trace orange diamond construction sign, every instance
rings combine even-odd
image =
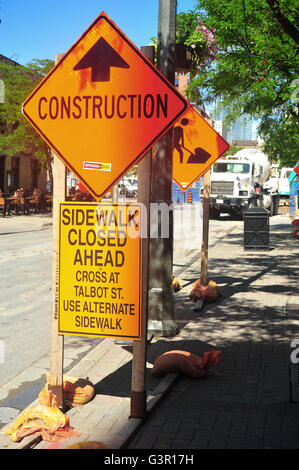
[[[102,13],[54,67],[26,100],[23,105],[23,114],[32,125],[69,169],[75,174],[96,200],[100,200],[132,166],[136,164],[157,140],[171,127],[190,106],[188,102],[146,58],[134,44],[126,37],[106,14]]]
[[[192,106],[181,118],[174,126],[173,166],[173,179],[184,192],[206,172],[215,162],[219,158],[231,147],[219,133],[195,110]]]

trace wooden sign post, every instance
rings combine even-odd
[[[200,283],[204,285],[208,284],[208,250],[209,228],[209,222],[210,200],[210,176],[211,170],[209,169],[204,175],[204,187],[203,210],[203,229],[202,238],[201,261],[201,268]]]
[[[145,383],[146,361],[147,333],[148,303],[148,276],[149,254],[149,228],[150,194],[151,154],[151,150],[138,165],[138,202],[143,204],[145,210],[144,217],[146,217],[146,221],[143,225],[146,231],[145,235],[142,239],[142,280],[141,313],[141,341],[133,341],[132,381],[131,386],[131,407],[130,418],[143,418],[146,413],[146,396]]]
[[[141,341],[133,341],[133,347],[132,375],[131,390],[131,403],[130,418],[143,418],[146,414],[146,400],[145,377],[146,372],[147,344],[148,303],[149,261],[150,214],[151,188],[152,158],[152,151],[151,149],[138,164],[138,202],[143,204],[145,211],[144,217],[146,217],[146,221],[144,225],[146,232],[145,234],[141,233],[142,239],[142,292],[141,315]],[[154,46],[145,46],[140,49],[148,59],[153,63],[155,53]]]
[[[53,227],[52,250],[52,300],[51,323],[50,354],[50,364],[49,389],[56,397],[58,407],[64,408],[63,393],[63,365],[64,343],[64,336],[58,334],[57,322],[58,320],[57,301],[58,283],[58,252],[59,248],[58,237],[59,215],[59,203],[65,201],[66,189],[66,167],[58,157],[52,151],[53,159]],[[56,54],[56,64],[64,54]]]

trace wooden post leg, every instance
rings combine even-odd
[[[63,365],[64,343],[64,336],[58,334],[58,307],[57,303],[58,281],[58,263],[59,241],[59,203],[65,201],[66,187],[66,170],[65,166],[53,152],[53,155],[53,222],[52,255],[52,300],[51,323],[50,360],[50,371],[48,383],[48,388],[56,397],[57,407],[64,408],[63,391]],[[61,55],[56,55],[56,62],[60,59]]]
[[[131,407],[130,418],[143,418],[146,414],[146,395],[145,384],[146,362],[147,335],[148,291],[149,237],[149,221],[150,199],[150,185],[151,163],[151,152],[149,152],[141,161],[138,166],[138,202],[142,202],[144,209],[143,216],[147,218],[145,226],[146,230],[145,236],[142,240],[142,290],[141,313],[141,341],[133,341],[132,381],[131,390]]]
[[[152,151],[150,150],[138,164],[138,202],[143,203],[144,212],[142,215],[146,218],[146,222],[143,221],[142,227],[145,228],[145,233],[141,233],[142,239],[142,290],[141,313],[141,341],[133,341],[132,379],[131,388],[131,403],[130,418],[144,418],[146,414],[146,401],[145,378],[146,369],[147,335],[148,309],[148,289],[149,267],[149,247],[150,225],[151,178],[152,168]],[[154,48],[151,46],[145,46],[140,49],[146,57],[153,63],[154,61]]]
[[[204,175],[204,188],[203,211],[203,231],[202,238],[201,261],[201,267],[200,284],[206,285],[208,281],[208,250],[209,228],[209,222],[210,200],[210,174],[211,170],[208,170]]]

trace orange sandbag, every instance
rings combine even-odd
[[[38,405],[27,409],[18,417],[13,425],[4,431],[4,435],[10,435],[12,441],[17,442],[21,441],[26,436],[33,434],[40,435],[44,441],[58,441],[59,439],[73,437],[79,435],[70,427],[69,418],[58,408]]]
[[[220,295],[220,291],[217,285],[214,281],[210,280],[208,283],[208,285],[204,285],[200,283],[200,279],[194,283],[189,295],[189,296],[191,300],[195,300],[200,299],[209,302],[216,300]]]
[[[208,352],[205,352],[203,358],[201,358],[195,354],[186,351],[178,350],[172,350],[164,353],[157,358],[152,369],[152,374],[160,375],[164,375],[168,373],[181,373],[195,379],[205,377],[208,373],[208,369],[218,363],[221,358],[221,351],[217,350],[212,350]]]
[[[64,401],[66,405],[71,406],[78,406],[82,405],[86,403],[92,399],[95,393],[95,389],[93,384],[86,379],[67,376],[63,376],[63,385]],[[48,389],[48,383],[41,391],[39,395],[39,404],[46,406],[57,406],[56,398],[54,394]],[[47,373],[47,383],[49,380],[49,376]]]

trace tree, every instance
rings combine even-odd
[[[186,13],[182,12],[176,15],[176,43],[186,46],[188,56],[188,61],[190,61],[190,66],[187,72],[183,72],[189,74],[191,82],[204,67],[210,67],[210,63],[216,56],[215,39],[213,33],[213,29],[209,31],[202,25],[199,26],[198,14],[193,11],[189,11]],[[188,88],[188,97],[191,101],[195,102],[203,107],[205,105],[202,93],[199,90],[197,86]],[[155,49],[155,57],[157,54],[157,38],[155,37],[150,38]]]
[[[238,152],[244,148],[245,147],[238,147],[232,144],[229,149],[228,151],[223,154],[223,157],[236,154]]]
[[[43,167],[49,170],[51,190],[53,187],[53,183],[51,161],[52,160],[50,148],[31,126],[22,115],[21,108],[23,102],[53,66],[55,62],[48,60],[41,60],[35,59],[25,67],[20,65],[10,65],[0,62],[0,78],[3,80],[5,88],[5,103],[0,105],[0,153],[12,156],[18,152],[31,148],[40,160]]]
[[[200,72],[192,81],[187,91],[190,97],[195,91],[200,94],[203,100],[208,99],[218,100],[227,113],[226,124],[230,124],[244,113],[260,121],[258,133],[264,139],[265,150],[272,159],[291,166],[295,165],[298,153],[298,105],[292,97],[294,80],[298,73],[299,58],[298,49],[298,13],[294,0],[261,0],[257,2],[253,0],[197,0],[197,15],[207,28],[214,28],[217,48],[216,59],[211,67],[202,67]]]
[[[176,42],[179,44],[184,44],[187,48],[191,56],[191,66],[189,71],[192,80],[197,75],[203,66],[208,66],[211,60],[215,58],[216,49],[213,44],[215,41],[213,33],[213,29],[209,31],[202,25],[199,22],[197,13],[190,11],[187,13],[178,13],[176,20]]]

